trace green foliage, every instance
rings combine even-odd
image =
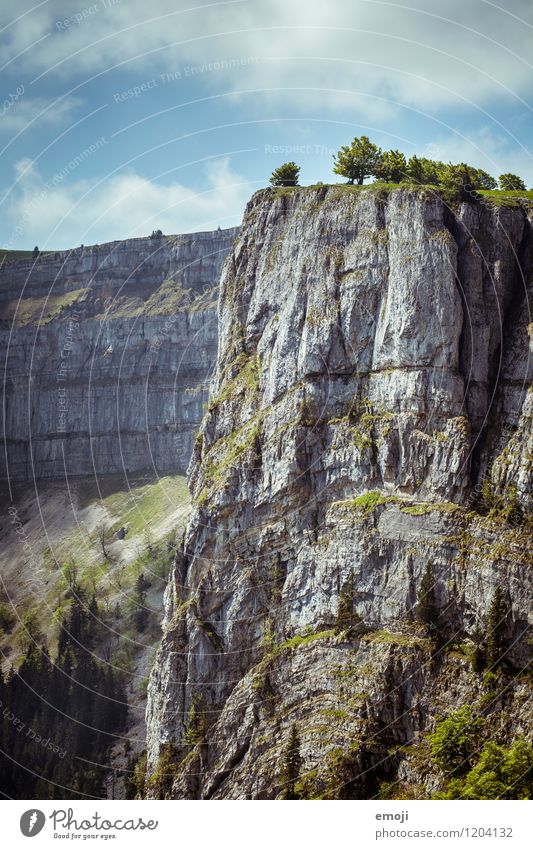
[[[431,757],[434,763],[444,772],[449,775],[461,775],[467,772],[472,766],[472,759],[478,746],[478,738],[486,722],[480,716],[475,716],[470,706],[464,706],[438,722],[434,733],[429,736],[429,742]]]
[[[148,621],[149,612],[146,606],[146,591],[150,586],[150,582],[146,580],[143,572],[141,572],[138,577],[135,584],[135,603],[136,607],[135,612],[135,624],[138,631],[142,633],[145,629]]]
[[[518,176],[512,173],[506,173],[499,176],[498,180],[500,189],[504,191],[526,191],[526,186],[523,180]]]
[[[356,626],[361,624],[361,617],[356,613],[354,601],[355,592],[354,581],[354,575],[352,570],[346,583],[342,586],[340,591],[335,623],[337,632],[349,631]]]
[[[480,508],[482,512],[487,514],[489,519],[517,526],[523,522],[524,516],[522,509],[519,502],[517,488],[513,485],[508,486],[502,491],[498,491],[490,479],[484,479],[482,486],[482,491]]]
[[[270,184],[275,187],[284,187],[297,186],[300,172],[300,167],[291,161],[282,165],[274,170],[270,178]]]
[[[341,147],[334,161],[334,173],[347,178],[351,185],[355,182],[359,185],[363,184],[365,178],[373,175],[381,157],[381,150],[364,135],[359,138],[354,138],[351,145]]]
[[[407,175],[410,181],[416,184],[425,185],[438,185],[439,181],[439,168],[443,167],[443,163],[437,162],[424,157],[411,156],[407,164]]]
[[[199,697],[193,697],[189,707],[185,732],[184,737],[184,744],[190,746],[194,746],[204,741],[207,723],[205,711],[201,707],[201,701]]]
[[[533,746],[521,739],[516,739],[509,749],[504,748],[489,740],[483,748],[477,763],[464,777],[452,779],[444,792],[440,793],[436,798],[443,799],[482,800],[511,799],[530,800],[533,796]]]
[[[136,756],[131,756],[128,760],[127,772],[125,779],[125,799],[144,799],[145,795],[147,764],[147,753],[144,749],[141,753]]]
[[[0,632],[9,633],[13,628],[16,620],[11,607],[6,603],[0,601]]]
[[[438,175],[439,185],[444,191],[446,199],[463,201],[474,200],[476,197],[476,181],[475,176],[464,162],[457,165],[449,164],[440,167],[437,171]]]
[[[395,150],[384,151],[378,161],[374,169],[373,173],[376,178],[387,183],[399,183],[407,178],[407,164],[405,155],[401,151]]]
[[[12,722],[0,723],[0,746],[7,755],[0,764],[0,787],[12,797],[22,799],[35,798],[68,799],[82,798],[88,796],[105,797],[105,771],[98,764],[108,762],[111,747],[126,725],[127,705],[122,678],[110,665],[101,663],[94,655],[94,646],[99,636],[100,616],[96,599],[88,599],[79,585],[73,585],[71,606],[62,621],[56,657],[53,662],[46,650],[33,643],[29,645],[18,671],[11,671],[5,684],[0,676],[3,704],[16,719]]]
[[[147,782],[153,795],[159,799],[165,799],[170,795],[173,783],[175,777],[180,763],[179,750],[175,744],[170,743],[166,743],[161,746],[156,770],[150,777]]]
[[[302,761],[300,751],[300,740],[297,727],[295,723],[293,723],[288,743],[285,749],[280,775],[280,779],[282,785],[281,798],[287,800],[295,800],[301,798],[297,790],[296,785],[299,779]]]
[[[487,619],[486,661],[487,669],[493,670],[499,667],[505,648],[504,633],[506,625],[507,607],[504,601],[503,594],[500,586],[497,586],[494,593]]]
[[[378,506],[389,503],[396,503],[399,499],[395,496],[387,496],[377,490],[367,492],[351,500],[344,502],[338,502],[339,505],[349,507],[364,516],[367,516],[375,510]]]
[[[417,603],[415,609],[415,617],[417,621],[428,628],[430,635],[437,635],[439,631],[439,610],[436,601],[434,588],[435,582],[431,568],[428,562],[422,577],[419,589]]]
[[[474,188],[477,190],[493,190],[497,188],[497,181],[487,172],[482,169],[475,169],[469,166],[469,170],[474,180]]]

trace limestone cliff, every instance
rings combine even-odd
[[[472,202],[452,211],[435,193],[399,188],[394,191],[325,187],[257,192],[247,207],[241,232],[224,267],[221,282],[218,359],[207,412],[196,443],[189,474],[194,508],[166,595],[165,631],[151,677],[147,718],[153,793],[180,798],[274,798],[280,791],[279,762],[293,721],[301,733],[302,781],[307,795],[369,797],[388,781],[415,797],[429,795],[436,780],[423,754],[423,734],[459,704],[482,703],[495,739],[531,733],[532,689],[523,675],[532,650],[526,638],[533,585],[527,533],[531,494],[531,376],[528,333],[533,244],[531,213],[523,208]],[[505,661],[493,673],[500,683],[492,697],[471,659],[497,586],[503,591],[505,614],[500,630]],[[438,623],[423,624],[414,616],[424,573],[430,575]]]
[[[238,229],[145,239],[133,239],[40,256],[36,261],[4,263],[0,269],[0,338],[7,359],[4,364],[4,443],[0,476],[13,479],[46,478],[143,470],[185,470],[207,395],[206,384],[214,363],[217,343],[216,306],[219,273]]]

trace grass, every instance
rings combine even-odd
[[[386,495],[377,490],[367,492],[353,499],[349,499],[335,502],[332,506],[338,509],[344,509],[358,513],[366,517],[376,509],[380,505],[398,502],[402,500],[398,496],[390,495]]]
[[[13,322],[15,327],[21,327],[32,324],[42,326],[58,318],[63,311],[67,311],[77,303],[83,302],[91,292],[90,288],[81,288],[76,290],[46,297],[25,298],[20,300],[16,299],[10,300],[3,303],[0,310],[0,319],[6,321]]]
[[[307,191],[312,192],[322,188],[329,189],[333,188],[339,193],[358,193],[366,191],[391,192],[403,190],[430,192],[440,194],[445,191],[442,186],[430,184],[419,184],[407,182],[398,183],[376,182],[359,185],[353,185],[345,183],[333,183],[315,184],[307,186],[281,187],[274,189],[274,197],[281,197],[288,196],[297,192]],[[529,203],[533,201],[533,189],[522,191],[478,190],[476,194],[498,206],[518,206],[522,202]]]
[[[520,201],[533,202],[533,189],[528,190],[505,191],[499,190],[482,190],[478,191],[478,194],[494,203],[494,204],[502,206],[514,206],[518,205]]]
[[[361,639],[366,642],[382,644],[391,644],[410,647],[430,647],[432,641],[428,638],[423,638],[412,635],[393,633],[382,629],[363,635]]]
[[[17,250],[1,249],[0,247],[0,264],[4,262],[10,262],[24,260],[31,260],[33,257],[33,250]],[[55,251],[41,251],[40,255],[47,255],[55,253]]]
[[[129,532],[133,534],[142,533],[148,524],[156,524],[164,519],[168,512],[181,504],[185,505],[189,500],[189,493],[185,476],[179,475],[169,476],[158,478],[157,482],[151,481],[137,485],[130,485],[130,490],[117,492],[103,497],[102,502],[114,515],[120,515],[120,519],[116,523],[117,528],[123,524],[129,524]]]
[[[336,631],[333,629],[332,629],[306,635],[296,635],[282,643],[278,650],[291,650],[310,643],[317,640],[328,639],[336,636]]]
[[[454,513],[462,509],[460,505],[452,502],[422,502],[417,504],[402,506],[399,509],[404,513],[417,516],[425,515],[434,511],[442,513]]]

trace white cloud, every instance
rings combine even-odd
[[[112,5],[106,0],[84,6],[96,10],[64,30],[58,30],[58,21],[85,12],[79,0],[62,0],[60,15],[57,4],[45,4],[5,32],[8,57],[45,34],[52,34],[22,58],[28,68],[54,74],[97,73],[134,58],[125,70],[161,70],[229,58],[255,56],[258,62],[227,73],[196,76],[196,81],[209,77],[208,85],[219,89],[295,87],[342,89],[383,96],[430,111],[470,100],[490,106],[501,98],[526,97],[531,85],[530,47],[532,34],[533,9],[529,0],[511,0],[500,7],[485,0],[451,0],[438,4],[431,0],[412,0],[414,7],[386,0],[329,0],[320,4],[302,0],[246,0],[242,2],[201,4],[192,12],[190,0],[151,0],[121,0]],[[322,96],[320,107],[350,106],[350,97],[336,93]],[[302,94],[283,91],[280,100],[299,111]],[[180,41],[182,46],[162,50]]]
[[[234,173],[227,157],[207,162],[204,171],[204,185],[196,191],[176,181],[161,185],[133,172],[99,180],[79,180],[71,184],[55,180],[52,191],[48,190],[46,184],[28,160],[20,160],[16,166],[16,173],[22,176],[10,209],[12,221],[21,225],[18,242],[11,246],[37,244],[42,248],[67,248],[77,244],[101,243],[115,239],[146,235],[154,229],[162,229],[166,234],[214,229],[219,225],[225,227],[240,223],[244,206],[252,188]]]
[[[69,122],[73,113],[82,102],[80,98],[71,96],[60,101],[38,97],[29,97],[23,94],[18,100],[13,101],[7,98],[3,107],[4,111],[0,120],[0,131],[11,135],[24,130],[31,125],[40,130],[45,126],[56,128]]]

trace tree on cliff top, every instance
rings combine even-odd
[[[521,191],[526,190],[526,186],[523,180],[517,175],[510,173],[504,173],[499,178],[500,189],[504,191]]]
[[[334,173],[347,178],[351,185],[355,182],[359,185],[363,184],[365,178],[373,175],[382,155],[379,147],[372,142],[365,134],[359,138],[354,138],[350,146],[342,146],[334,160]]]
[[[300,167],[291,161],[280,166],[274,170],[270,178],[271,185],[275,187],[281,187],[294,186],[298,185]]]

